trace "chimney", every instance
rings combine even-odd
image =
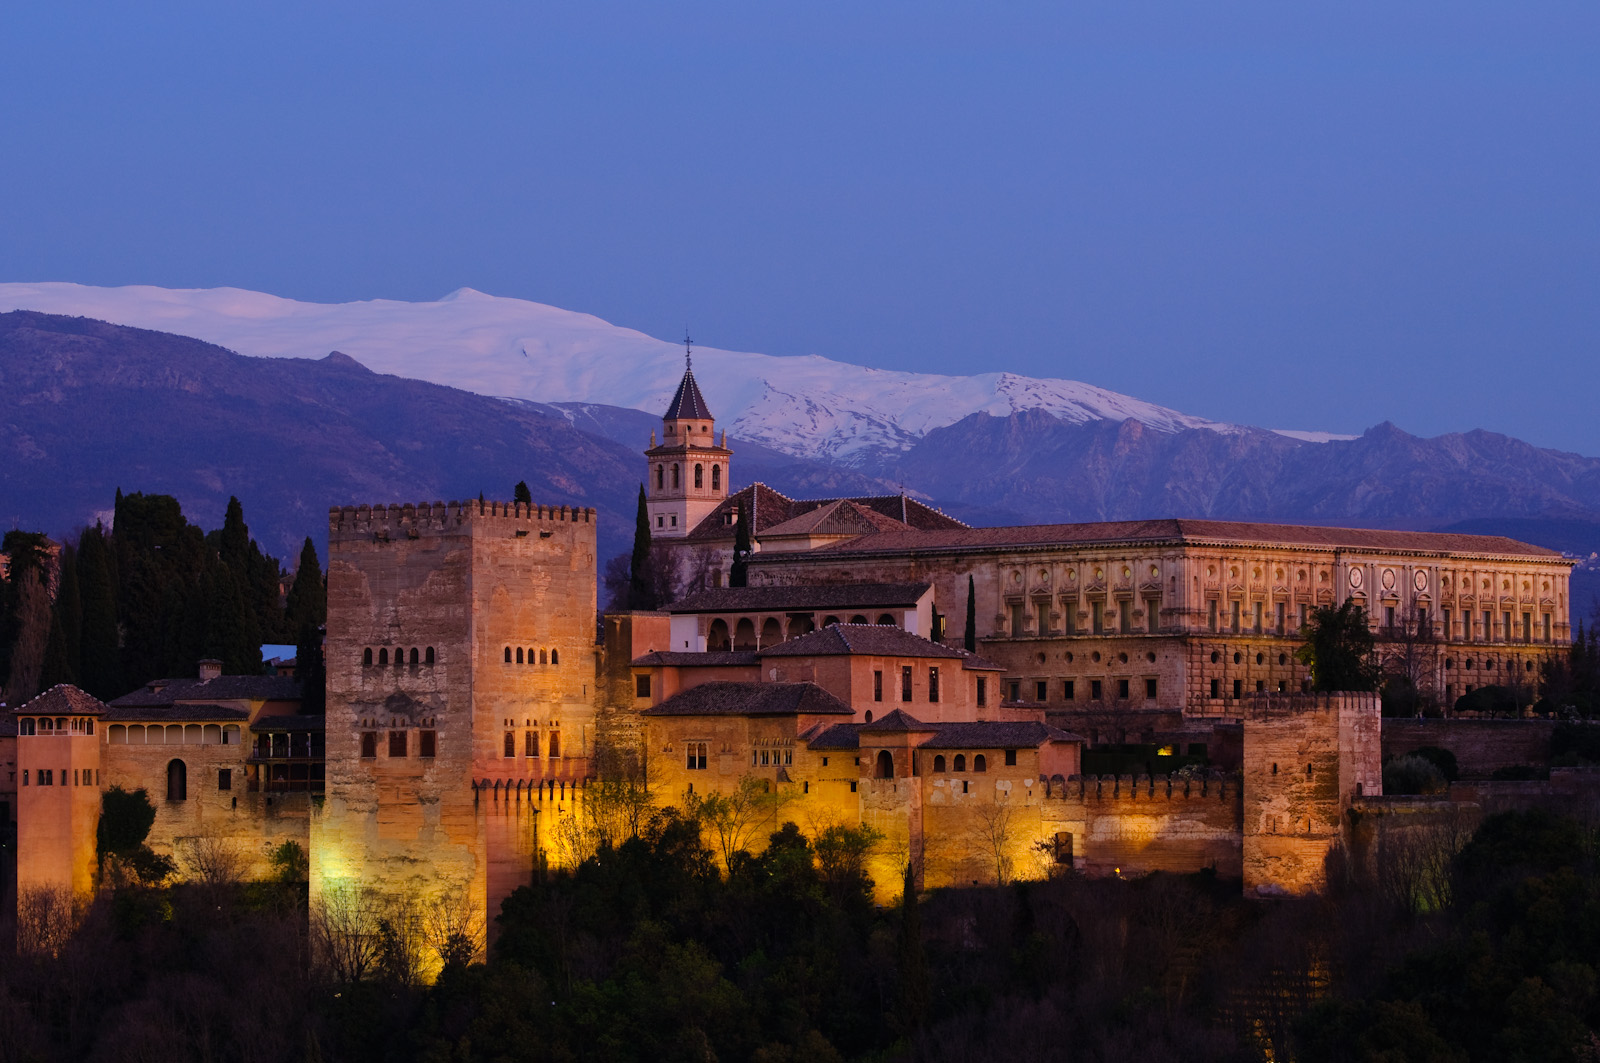
[[[199,660],[199,680],[206,681],[218,678],[222,673],[222,660],[212,658]]]

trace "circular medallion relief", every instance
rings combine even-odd
[[[1417,571],[1414,576],[1414,586],[1419,591],[1426,591],[1428,584],[1428,577],[1426,571]]]
[[[1396,577],[1394,571],[1389,569],[1384,569],[1381,575],[1381,583],[1384,590],[1390,590],[1394,589],[1396,582]]]
[[[1359,568],[1352,568],[1349,573],[1349,583],[1351,587],[1359,589],[1363,583],[1363,571]]]
[[[1104,578],[1104,572],[1102,568],[1096,567],[1094,570],[1094,577],[1096,580],[1100,580]]]
[[[1020,571],[1014,570],[1012,574],[1012,579],[1014,583],[1020,583],[1022,580],[1022,575]]]
[[[1040,582],[1048,582],[1050,575],[1048,570],[1044,569],[1040,569],[1038,572],[1038,578]]]
[[[1131,568],[1124,566],[1122,570],[1122,577],[1126,579],[1131,577]]]
[[[1160,572],[1159,567],[1155,565],[1150,565],[1149,575],[1153,578],[1159,577]]]
[[[1077,578],[1076,570],[1072,569],[1069,569],[1066,574],[1066,578],[1068,582],[1075,582]]]

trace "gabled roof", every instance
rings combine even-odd
[[[107,705],[72,684],[58,684],[14,709],[13,713],[20,715],[100,715],[107,711]]]
[[[757,651],[763,657],[804,656],[835,656],[842,655],[960,659],[966,656],[964,652],[909,633],[896,626],[865,624],[832,624],[824,628]]]
[[[948,552],[1071,545],[1123,544],[1132,542],[1241,543],[1319,548],[1557,558],[1560,553],[1499,536],[1184,519],[1147,520],[977,528],[889,530],[821,548],[834,553],[873,554],[916,552]],[[762,555],[762,562],[782,561],[788,554]]]
[[[855,715],[851,707],[816,684],[809,683],[709,682],[684,690],[641,714],[651,716],[724,716]]]
[[[897,709],[872,722],[857,727],[858,734],[925,732],[936,731],[940,725],[923,722],[903,710]]]
[[[937,734],[919,747],[930,749],[961,749],[966,748],[987,749],[1035,747],[1050,741],[1084,741],[1080,737],[1036,721],[993,721],[985,722],[949,723],[937,725]]]
[[[817,724],[799,736],[812,750],[851,750],[859,748],[858,725],[838,723],[840,724]]]
[[[849,535],[856,536],[878,531],[903,530],[907,524],[849,499],[839,499],[762,530],[760,536],[766,538],[776,538],[791,535]]]
[[[174,722],[235,721],[248,719],[249,713],[245,710],[234,707],[215,704],[185,702],[176,704],[139,706],[118,704],[113,702],[106,715],[106,719],[111,722]]]
[[[693,540],[729,540],[735,537],[735,528],[728,515],[743,509],[751,523],[751,534],[756,538],[801,516],[843,501],[887,519],[892,523],[881,527],[911,530],[964,530],[967,525],[903,494],[814,499],[792,499],[758,481],[734,493],[698,523],[686,538]],[[880,522],[863,516],[862,521],[871,520],[876,528]]]
[[[914,606],[931,587],[930,583],[854,583],[850,584],[812,584],[718,588],[694,594],[666,607],[668,613],[692,613],[831,609],[848,610],[853,608],[868,609]]]
[[[759,664],[759,655],[753,651],[716,651],[698,652],[676,651],[652,651],[631,661],[632,667],[710,667],[755,666]]]
[[[211,703],[240,700],[299,700],[301,696],[300,683],[291,676],[263,675],[224,675],[213,679],[181,678],[154,681],[144,687],[115,699],[109,704],[120,707],[171,705],[178,702]]]
[[[691,369],[687,369],[662,420],[690,419],[697,420],[709,420],[713,418],[696,382]]]

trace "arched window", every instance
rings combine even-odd
[[[781,642],[783,638],[779,622],[774,618],[768,618],[762,625],[760,645],[765,646],[772,646]]]
[[[714,491],[720,491],[721,487],[721,470],[719,465],[713,465],[711,472],[711,486]]]
[[[172,759],[167,766],[167,801],[185,801],[187,796],[187,773],[185,763],[179,759]]]
[[[560,736],[558,731],[552,731],[549,736],[549,757],[554,758],[561,758],[560,745]]]
[[[680,471],[679,467],[676,463],[671,466],[672,476],[672,485],[675,490],[680,487]]]
[[[516,658],[515,663],[520,664],[524,663],[524,653],[523,648],[519,647],[516,650]]]
[[[371,647],[363,649],[362,664],[363,667],[371,667],[373,663],[373,653]]]
[[[512,663],[512,647],[506,646],[504,650],[504,663]]]
[[[435,648],[430,646],[425,651],[424,662],[426,666],[433,666],[435,663]]]
[[[936,755],[933,764],[933,771],[937,774],[941,774],[946,772],[946,758],[942,755]]]
[[[664,466],[658,465],[656,471],[657,487],[659,491],[664,488]]]
[[[953,771],[959,773],[966,772],[966,759],[964,754],[957,754],[954,758],[954,762]]]
[[[858,624],[865,625],[869,623],[866,616],[859,614],[857,614],[851,617],[850,622],[852,624]]]
[[[741,618],[736,625],[733,638],[733,649],[739,651],[753,650],[757,648],[755,625],[750,618]]]
[[[550,661],[551,665],[559,665],[559,652],[555,649],[550,649]]]
[[[973,772],[978,773],[986,772],[986,757],[982,754],[976,754],[973,760]]]
[[[697,463],[694,467],[694,487],[698,489],[703,487],[703,466]]]
[[[413,666],[419,665],[420,657],[419,649],[413,646],[410,651],[409,663]]]
[[[707,636],[707,650],[712,652],[729,650],[731,643],[728,626],[724,619],[718,618],[711,623]]]
[[[26,736],[32,736],[36,734],[35,726],[35,722],[33,718],[22,718],[19,722],[19,734]]]
[[[893,616],[889,614],[881,614],[877,620],[877,625],[887,625],[892,626],[895,624],[895,620]]]
[[[527,662],[530,666],[536,663],[536,652],[534,648],[530,647],[527,650]]]
[[[384,667],[388,665],[388,652],[386,648],[380,648],[378,652],[378,664],[380,667]]]
[[[540,650],[540,664],[548,664],[548,655],[546,650]]]
[[[892,756],[888,750],[881,750],[877,756],[876,761],[875,777],[881,779],[890,779],[894,777],[894,765]]]
[[[825,628],[832,625],[840,623],[840,617],[833,615],[829,615],[824,618],[822,626]]]

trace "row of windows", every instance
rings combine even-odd
[[[197,724],[177,725],[112,724],[107,729],[107,743],[112,744],[179,745],[239,745],[241,738],[240,725]]]
[[[409,732],[405,730],[389,730],[388,735],[388,757],[396,759],[405,758],[409,755]],[[417,755],[421,758],[434,758],[437,754],[437,732],[433,730],[418,730]],[[364,759],[376,759],[379,742],[379,731],[363,731],[360,735],[360,756]]]
[[[60,774],[61,786],[98,786],[100,782],[98,769],[61,769]],[[54,786],[56,773],[54,769],[33,769],[33,777],[30,782],[30,769],[23,769],[21,782],[22,786]]]
[[[1033,701],[1046,702],[1050,700],[1050,680],[1039,679],[1032,682]],[[1089,701],[1101,701],[1105,699],[1105,682],[1100,679],[1087,680],[1087,695]],[[1114,679],[1116,700],[1129,700],[1132,695],[1133,680],[1126,678]],[[1079,682],[1075,679],[1063,679],[1060,685],[1062,700],[1074,701],[1079,691]],[[1023,700],[1024,685],[1022,680],[1007,680],[1007,699],[1017,703]],[[1143,678],[1144,700],[1157,700],[1159,685],[1155,677]]]
[[[752,750],[752,766],[787,766],[793,763],[793,750]]]
[[[1522,611],[1518,624],[1512,611],[1501,611],[1498,632],[1494,623],[1494,610],[1481,611],[1481,625],[1475,625],[1472,612],[1462,611],[1460,625],[1456,623],[1452,608],[1446,608],[1441,611],[1442,638],[1449,639],[1455,638],[1459,626],[1461,638],[1471,641],[1519,641],[1527,643],[1553,641],[1553,615],[1548,612],[1541,613],[1539,626],[1536,633],[1533,611]],[[1392,628],[1396,626],[1395,607],[1387,606],[1385,614],[1386,625]],[[1418,609],[1418,626],[1422,631],[1427,623],[1427,610]]]
[[[1229,629],[1236,634],[1248,632],[1258,634],[1274,633],[1280,636],[1297,633],[1309,623],[1311,606],[1307,603],[1298,603],[1296,622],[1292,632],[1289,627],[1288,602],[1274,602],[1274,612],[1269,622],[1265,611],[1267,603],[1260,601],[1252,602],[1252,614],[1247,624],[1242,612],[1243,602],[1236,599],[1229,602]],[[1220,632],[1219,600],[1214,598],[1207,601],[1207,628],[1212,632]]]
[[[1231,682],[1231,694],[1226,696],[1234,700],[1242,699],[1245,693],[1244,680],[1235,678]],[[1211,678],[1209,685],[1209,697],[1213,699],[1225,698],[1221,679]],[[1278,679],[1275,683],[1275,693],[1285,693],[1289,692],[1289,680]],[[1267,693],[1267,680],[1257,679],[1254,683],[1254,693]],[[1299,683],[1299,692],[1304,694],[1311,692],[1311,681],[1303,678]]]
[[[711,490],[720,491],[722,484],[722,471],[720,465],[712,464],[710,474]],[[698,463],[693,466],[692,476],[693,487],[698,489],[704,486],[705,474],[703,465]],[[669,466],[658,464],[656,470],[657,490],[665,490]],[[674,462],[670,467],[671,486],[675,489],[680,488],[680,466]]]
[[[755,622],[749,617],[740,618],[730,633],[728,619],[718,617],[708,626],[706,647],[708,651],[746,651],[775,645],[818,629],[814,615],[798,615],[791,618],[786,632],[781,622],[776,617],[768,617],[762,623],[758,643]],[[821,628],[844,622],[863,625],[871,623],[886,626],[897,626],[897,621],[891,613],[881,613],[873,622],[864,614],[850,615],[847,622],[839,615],[828,614],[821,618]]]
[[[369,647],[363,650],[362,667],[388,667],[392,661],[389,648],[377,648],[375,657],[375,650]],[[416,646],[409,649],[409,665],[413,667],[421,666],[432,667],[435,663],[435,649],[430,646],[420,651]],[[394,648],[392,662],[395,667],[404,667],[407,663],[407,651],[403,648]]]
[[[874,776],[880,779],[889,779],[894,777],[894,759],[889,750],[882,750],[877,755],[874,765]],[[949,770],[955,773],[966,773],[968,769],[967,754],[958,753],[953,756]],[[944,754],[936,754],[932,760],[932,774],[947,774],[947,761]],[[972,756],[972,773],[984,773],[987,769],[987,759],[985,754],[977,753]],[[1004,762],[1006,766],[1017,766],[1017,751],[1013,749],[1004,750]]]
[[[912,666],[902,666],[900,670],[899,683],[899,701],[910,703],[913,699],[914,670]],[[928,669],[927,683],[928,703],[938,703],[940,699],[940,669],[935,666]],[[874,670],[874,702],[884,701],[884,674],[882,670]],[[981,699],[978,704],[984,704]]]
[[[559,650],[554,648],[536,650],[532,647],[527,648],[506,646],[503,652],[503,662],[509,664],[513,663],[520,664],[559,665]]]
[[[1084,634],[1131,633],[1136,632],[1133,599],[1125,599],[1109,603],[1115,608],[1108,610],[1105,600],[1089,601],[1089,629],[1081,632],[1077,625],[1077,602],[1068,600],[1061,613],[1062,635]],[[1010,631],[1013,636],[1053,634],[1051,599],[1042,597],[1029,602],[1009,601]],[[1161,597],[1154,596],[1144,599],[1143,634],[1160,632]],[[1030,633],[1027,626],[1030,618],[1035,626]]]
[[[538,758],[540,754],[540,746],[539,731],[529,729],[523,733],[523,756],[527,758]],[[503,757],[514,758],[517,754],[516,731],[506,730],[503,736]],[[560,735],[559,731],[551,731],[548,736],[547,757],[557,759],[562,756]]]
[[[66,734],[94,735],[95,731],[95,721],[93,717],[42,717],[21,717],[18,721],[18,733],[24,736]]]

